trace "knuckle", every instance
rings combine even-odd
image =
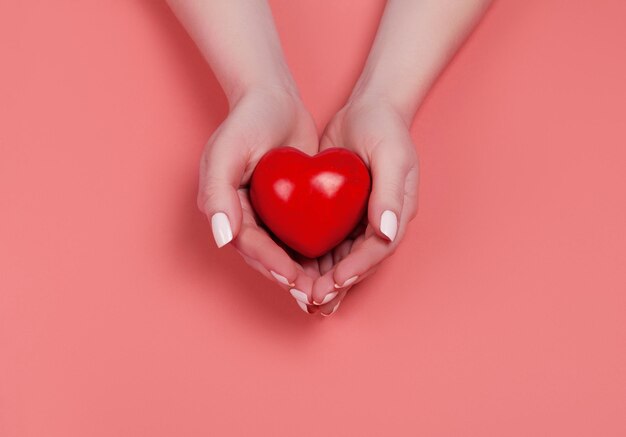
[[[199,208],[208,214],[214,212],[215,212],[219,209],[220,197],[220,188],[218,185],[207,183],[202,190],[198,193],[198,204]]]
[[[403,201],[404,191],[404,187],[395,182],[388,182],[388,183],[379,187],[374,192],[374,204],[383,204],[388,205],[392,207],[392,209],[401,209]]]

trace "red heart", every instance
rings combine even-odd
[[[281,240],[293,249],[305,256],[313,258],[323,255],[344,240],[360,221],[365,210],[370,190],[371,181],[368,169],[357,155],[345,149],[339,148],[328,149],[314,156],[309,156],[293,147],[283,147],[271,150],[259,161],[252,176],[250,188],[250,198],[255,211],[268,228]]]

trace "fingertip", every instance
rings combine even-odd
[[[386,239],[384,240],[377,235],[373,235],[357,243],[355,242],[354,248],[348,256],[336,265],[334,272],[334,277],[336,288],[343,289],[363,280],[369,270],[377,264],[381,262],[384,258],[393,252],[395,246],[388,243]]]
[[[305,292],[296,288],[291,288],[289,291],[293,298],[300,303],[305,304],[311,304],[309,297]]]
[[[274,246],[276,247],[268,247],[262,256],[263,262],[267,267],[271,274],[278,283],[291,287],[295,286],[299,275],[297,263],[290,258],[280,247]],[[268,241],[269,244],[276,244],[272,241]]]
[[[380,217],[380,221],[379,230],[381,234],[391,242],[395,240],[398,230],[398,217],[396,213],[390,210],[384,210]]]
[[[336,283],[334,285],[335,288],[338,289],[344,288],[354,284],[359,278],[359,275],[355,275],[342,282]]]
[[[351,258],[349,254],[344,260],[339,262],[336,266],[333,275],[334,289],[339,290],[351,285],[358,280],[359,272],[355,271],[355,267],[353,264],[351,267]]]
[[[235,187],[218,183],[213,183],[201,189],[198,202],[200,209],[207,217],[211,222],[216,244],[221,247],[236,238],[242,226],[243,214],[241,199],[238,191]]]
[[[319,306],[325,305],[326,304],[331,301],[338,295],[339,291],[332,291],[328,293],[319,301],[314,300],[313,304]]]
[[[402,153],[391,158],[383,155],[377,155],[372,162],[372,177],[373,181],[371,194],[368,207],[368,220],[375,230],[378,236],[388,241],[394,241],[398,232],[399,221],[403,213],[407,175],[409,170],[407,160]]]
[[[384,240],[391,242],[396,238],[399,226],[399,219],[403,208],[402,204],[386,199],[382,201],[380,195],[374,196],[373,194],[369,202],[368,215],[367,219],[374,233]]]
[[[291,287],[295,287],[295,282],[291,281],[286,277],[272,270],[270,270],[271,275],[281,284],[284,285]]]
[[[341,300],[337,300],[339,301],[331,308],[330,312],[328,312],[320,311],[320,314],[324,317],[328,317],[335,313],[338,309],[342,301]]]
[[[296,302],[300,309],[304,312],[308,314],[310,314],[310,312],[308,306],[304,303],[298,300],[296,300]]]
[[[224,246],[233,240],[233,234],[231,225],[228,216],[223,212],[215,212],[211,217],[211,223],[213,236],[216,244],[219,249]]]
[[[326,303],[333,299],[337,295],[336,291],[333,287],[333,276],[332,272],[328,272],[315,280],[313,284],[312,291],[313,303],[318,306]],[[332,297],[327,297],[332,294]]]
[[[301,274],[296,278],[295,282],[295,286],[290,288],[289,291],[293,298],[299,301],[308,305],[312,305],[313,300],[311,296],[312,296],[313,279],[312,279],[305,274]]]
[[[330,301],[324,306],[320,308],[320,314],[324,317],[330,316],[336,312],[347,293],[348,289],[343,289],[339,294],[334,300]]]

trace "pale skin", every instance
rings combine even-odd
[[[407,225],[416,216],[418,192],[418,159],[409,129],[415,114],[432,83],[489,4],[490,0],[389,0],[387,4],[366,64],[349,99],[330,122],[320,138],[312,118],[302,102],[284,57],[267,0],[168,0],[170,6],[188,31],[211,66],[227,97],[230,109],[228,116],[208,141],[201,160],[198,205],[211,221],[217,246],[233,245],[249,265],[290,292],[304,312],[329,315],[336,311],[349,289],[375,271],[380,264],[393,253],[405,234]],[[314,260],[289,255],[257,224],[248,200],[246,187],[257,162],[268,150],[283,146],[296,147],[311,155],[330,147],[344,147],[358,154],[369,167],[372,175],[372,191],[363,229],[352,235],[330,253]]]

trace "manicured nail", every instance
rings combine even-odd
[[[326,313],[322,312],[321,313],[322,316],[327,317],[331,315],[336,312],[339,307],[341,303],[341,301],[339,301],[331,311],[330,313]]]
[[[339,292],[337,291],[333,291],[335,292],[328,293],[323,299],[320,303],[314,302],[315,305],[323,305],[331,301],[337,296]]]
[[[308,304],[309,302],[308,296],[303,292],[297,289],[293,288],[289,290],[291,294],[298,302],[300,302],[304,304]]]
[[[390,241],[394,240],[396,236],[398,228],[398,223],[396,214],[389,210],[387,210],[382,213],[381,217],[380,230]]]
[[[279,283],[292,287],[296,284],[293,283],[290,283],[287,278],[271,270],[270,271],[270,272],[272,275]]]
[[[212,230],[214,238],[218,248],[220,248],[229,243],[233,238],[232,230],[228,218],[226,214],[222,212],[218,212],[213,215],[211,219]]]
[[[307,305],[303,303],[298,300],[296,300],[296,302],[301,309],[308,314],[309,314],[309,311]]]
[[[353,284],[354,283],[355,283],[358,278],[358,275],[357,275],[348,279],[341,285],[335,284],[335,288],[343,288]]]

